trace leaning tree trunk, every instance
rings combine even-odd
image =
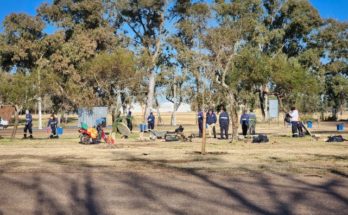
[[[173,97],[172,101],[173,105],[173,110],[171,116],[171,124],[172,126],[176,126],[176,112],[178,109],[179,105],[177,99],[177,91],[176,93],[177,87],[175,83],[173,85]]]
[[[179,103],[175,101],[173,104],[174,104],[173,106],[173,110],[171,116],[171,124],[172,126],[176,126],[177,125],[176,120],[176,114],[180,106],[180,103]]]
[[[163,123],[160,111],[160,107],[157,97],[155,99],[156,103],[156,107],[158,120],[156,121],[159,123],[156,123],[161,125]]]
[[[22,109],[17,106],[15,106],[15,114],[14,118],[15,118],[14,126],[11,136],[11,140],[12,142],[15,138],[18,127],[19,121],[19,113],[21,110]]]

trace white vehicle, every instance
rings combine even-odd
[[[10,123],[6,120],[4,120],[0,118],[0,128],[7,128],[9,124]]]

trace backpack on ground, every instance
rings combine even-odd
[[[344,139],[342,135],[335,135],[333,136],[329,136],[327,141],[325,142],[343,142],[348,140]]]
[[[269,142],[269,140],[267,136],[268,135],[263,134],[259,134],[259,135],[253,137],[252,143],[265,143]]]

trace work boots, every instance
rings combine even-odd
[[[30,134],[29,138],[32,139],[33,139],[33,136]]]
[[[24,134],[23,139],[26,139],[27,138],[27,134]]]

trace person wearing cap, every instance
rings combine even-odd
[[[26,110],[25,113],[26,114],[25,117],[26,120],[24,130],[24,137],[22,138],[26,139],[27,137],[27,131],[29,131],[29,136],[30,134],[29,138],[33,138],[32,133],[33,133],[32,130],[32,116],[29,111],[30,110]]]
[[[210,139],[212,136],[212,131],[215,139],[216,137],[216,130],[215,128],[217,120],[216,114],[211,110],[210,109],[206,116],[207,121],[207,125]]]
[[[228,139],[229,122],[229,116],[227,112],[226,112],[224,108],[221,111],[221,112],[219,116],[220,131],[220,135],[221,139],[224,139],[224,135],[225,135],[225,139]]]
[[[148,129],[153,130],[155,125],[155,115],[154,117],[153,112],[150,112],[150,114],[147,119],[148,123]]]

